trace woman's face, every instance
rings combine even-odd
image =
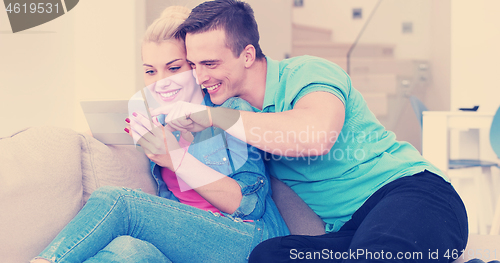
[[[203,95],[200,87],[195,82],[190,65],[186,62],[186,52],[182,41],[175,40],[171,40],[160,43],[148,42],[143,43],[142,48],[142,56],[144,72],[144,78],[147,88],[151,93],[155,99],[160,105],[177,101],[184,101],[196,103],[201,103],[203,99]]]

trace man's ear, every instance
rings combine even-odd
[[[253,64],[256,58],[256,53],[255,48],[252,44],[248,44],[242,52],[243,57],[245,61],[244,60],[245,66],[246,68],[250,68]]]

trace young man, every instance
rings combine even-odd
[[[326,224],[326,234],[321,236],[286,236],[265,241],[254,250],[250,258],[250,262],[286,262],[296,259],[319,259],[345,261],[424,261],[447,262],[457,258],[466,245],[468,232],[466,211],[460,198],[442,172],[429,163],[409,143],[396,141],[395,134],[385,130],[368,108],[361,94],[352,87],[349,76],[338,66],[326,60],[309,56],[296,57],[278,62],[264,56],[259,45],[259,34],[252,10],[248,4],[234,0],[217,0],[203,3],[193,9],[189,17],[178,30],[178,37],[185,39],[188,60],[196,70],[197,80],[206,90],[215,104],[220,104],[232,97],[239,97],[249,102],[256,112],[245,112],[180,103],[153,113],[168,113],[166,122],[175,129],[195,131],[213,125],[267,152],[266,160],[270,173],[290,186],[318,215]]]

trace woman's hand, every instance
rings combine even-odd
[[[188,188],[182,190],[188,190],[193,189],[214,206],[224,212],[232,214],[240,205],[242,198],[241,188],[235,180],[211,168],[194,157],[181,148],[175,137],[168,126],[163,127],[154,117],[152,123],[145,116],[136,113],[135,116],[129,119],[130,124],[127,132],[132,136],[137,139],[139,144],[143,147],[148,157],[154,162],[175,172],[177,176],[187,184]],[[181,135],[189,143],[194,137],[188,132]]]
[[[207,106],[181,101],[179,101],[169,105],[164,105],[157,108],[153,110],[151,110],[151,114],[153,117],[162,114],[168,115],[165,118],[165,123],[167,123],[169,127],[175,130],[181,131],[198,132],[203,130],[211,126],[210,118]]]
[[[141,145],[149,159],[159,165],[167,168],[173,171],[179,166],[184,151],[179,144],[172,132],[164,127],[154,118],[150,121],[142,115],[137,113],[135,113],[126,120],[129,124],[125,131],[134,138],[137,143]]]

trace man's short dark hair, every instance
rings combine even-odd
[[[216,0],[214,1],[208,1],[201,4],[194,8],[188,18],[179,27],[175,35],[176,38],[185,39],[186,33],[201,33],[213,30],[224,29],[226,36],[226,44],[231,50],[236,58],[239,56],[246,46],[250,44],[254,46],[256,51],[256,59],[265,58],[259,44],[259,34],[257,25],[252,8],[247,3],[235,0]]]

